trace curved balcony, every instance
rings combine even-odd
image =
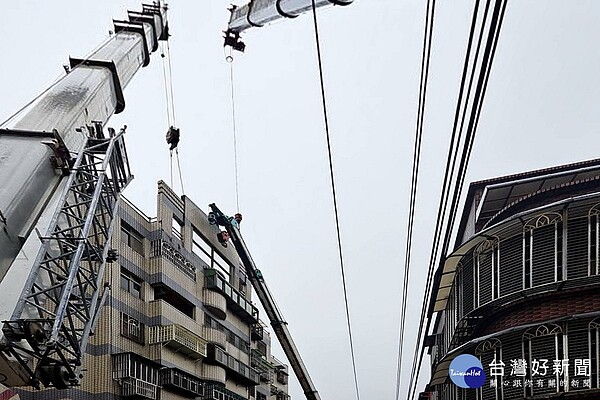
[[[208,342],[216,344],[224,348],[226,347],[227,341],[226,334],[223,332],[213,328],[205,326],[202,326],[202,335]]]
[[[258,323],[259,318],[258,309],[237,290],[227,282],[225,280],[215,269],[205,269],[204,271],[206,288],[224,295],[226,299],[227,306],[238,316],[244,321],[250,324]]]
[[[203,364],[202,374],[201,378],[204,380],[222,383],[225,384],[226,380],[226,372],[224,368],[220,366],[215,365]]]
[[[225,320],[226,316],[227,304],[227,300],[221,293],[204,288],[202,291],[202,301],[205,307],[217,318],[221,320]]]

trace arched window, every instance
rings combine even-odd
[[[589,327],[589,347],[590,361],[589,359],[590,367],[590,384],[591,388],[600,388],[600,373],[599,369],[600,349],[600,318],[597,318],[590,322]]]
[[[599,252],[598,250],[599,246],[599,235],[600,205],[596,205],[590,210],[589,215],[589,226],[588,245],[589,253],[588,270],[588,275],[597,275],[600,273]]]
[[[544,284],[560,281],[564,279],[564,241],[563,222],[562,215],[558,213],[553,212],[534,217],[525,223],[523,231],[523,288],[525,289]]]
[[[482,242],[476,249],[474,253],[474,259],[476,271],[475,275],[477,279],[475,283],[476,292],[475,305],[480,306],[498,298],[500,293],[499,266],[499,248],[497,239],[489,239]]]
[[[535,395],[548,395],[565,391],[569,384],[569,370],[568,366],[569,362],[565,356],[566,340],[561,326],[554,324],[545,324],[531,328],[524,333],[523,338],[523,355],[526,366],[523,383],[524,396],[529,397]]]
[[[482,387],[476,390],[476,400],[503,400],[503,376],[505,372],[502,359],[502,345],[499,339],[493,338],[480,343],[475,350],[475,356],[479,358],[482,364],[487,377],[486,382]]]

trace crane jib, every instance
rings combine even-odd
[[[286,356],[305,394],[307,400],[320,400],[320,397],[296,346],[284,318],[267,286],[263,275],[258,270],[242,237],[237,223],[234,218],[228,217],[221,212],[215,204],[210,204],[212,217],[217,224],[225,227],[244,266],[256,293],[269,319],[274,332],[277,337]]]

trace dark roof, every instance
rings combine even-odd
[[[475,197],[476,193],[482,193],[477,205],[476,226],[476,232],[482,228],[492,217],[513,203],[536,192],[570,184],[574,182],[589,179],[600,175],[600,159],[585,161],[542,169],[474,182],[470,185],[459,227],[457,238],[456,247],[460,245]]]

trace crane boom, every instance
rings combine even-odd
[[[123,139],[124,127],[118,134],[110,128],[104,133],[104,125],[112,115],[124,109],[123,89],[142,66],[148,65],[151,53],[158,48],[158,41],[168,39],[166,8],[156,3],[144,4],[141,12],[128,12],[128,21],[114,21],[114,32],[99,48],[83,59],[71,58],[67,74],[0,126],[0,287],[3,293],[0,303],[0,320],[3,324],[0,340],[0,376],[3,384],[10,386],[46,385],[61,388],[78,385],[82,376],[82,357],[109,288],[101,289],[105,263],[115,261],[117,254],[109,247],[120,193],[132,178]]]
[[[225,45],[231,45],[235,50],[244,51],[245,47],[244,43],[239,40],[241,32],[253,27],[261,27],[268,23],[284,18],[294,18],[311,9],[314,1],[315,7],[319,8],[329,5],[339,5],[343,6],[351,4],[354,0],[251,0],[249,3],[240,7],[232,6],[230,19],[226,33],[225,40]]]
[[[14,116],[0,126],[0,207],[0,281],[2,280],[45,207],[65,176],[49,162],[56,154],[54,150],[42,143],[49,140],[57,140],[70,153],[79,154],[85,145],[87,132],[81,128],[96,121],[105,124],[112,115],[124,109],[123,89],[130,81],[139,68],[148,64],[149,54],[157,48],[158,40],[166,37],[166,11],[145,4],[143,13],[130,13],[130,21],[115,21],[115,33],[95,51],[84,59],[71,58],[69,72]]]
[[[285,320],[265,282],[264,278],[257,268],[247,247],[242,237],[237,223],[234,218],[225,216],[214,203],[210,207],[215,220],[217,224],[225,227],[244,266],[247,274],[266,312],[272,327],[297,378],[303,390],[307,400],[320,400],[320,397],[301,358],[300,354],[292,338]]]

